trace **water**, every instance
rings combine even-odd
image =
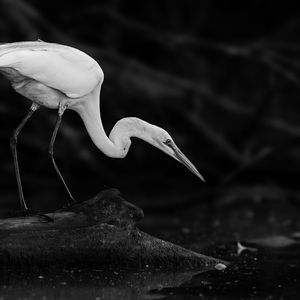
[[[210,271],[200,274],[194,275],[192,279],[176,287],[163,288],[162,290],[153,290],[150,294],[163,296],[163,299],[200,299],[218,299],[299,299],[300,291],[300,246],[285,249],[284,251],[272,251],[258,250],[255,254],[250,252],[245,252],[235,259],[232,265],[222,272],[215,271]]]
[[[300,246],[295,244],[279,249],[269,249],[261,248],[242,251],[239,255],[231,252],[235,245],[231,244],[221,250],[231,257],[232,264],[223,271],[213,270],[202,273],[196,270],[180,272],[165,272],[159,269],[127,272],[123,270],[105,272],[100,269],[89,270],[77,269],[51,270],[45,271],[32,270],[25,272],[6,271],[2,270],[1,275],[1,288],[0,299],[55,299],[59,300],[72,299],[125,299],[221,299],[298,299],[300,294]]]
[[[132,272],[116,271],[105,272],[100,269],[93,270],[71,269],[52,272],[46,272],[15,273],[7,274],[2,286],[1,299],[154,299],[158,296],[148,294],[152,290],[160,290],[165,287],[172,287],[177,286],[191,278],[196,272],[192,271],[179,273],[167,272],[162,272],[161,270],[141,271]]]

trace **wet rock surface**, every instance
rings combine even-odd
[[[95,197],[72,207],[45,214],[54,221],[49,223],[39,216],[20,217],[0,219],[0,260],[2,267],[8,268],[15,267],[47,267],[55,265],[69,267],[76,267],[85,266],[111,268],[122,267],[127,268],[162,267],[174,269],[187,268],[199,268],[206,269],[214,266],[222,261],[183,248],[145,233],[136,227],[136,222],[143,218],[143,210],[124,200],[118,190],[110,189],[100,193]]]

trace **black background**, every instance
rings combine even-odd
[[[288,193],[297,205],[299,201],[300,121],[299,36],[300,26],[299,11],[295,5],[270,1],[120,1],[34,1],[0,0],[0,39],[2,43],[37,39],[70,45],[81,49],[96,59],[104,70],[105,78],[101,95],[101,111],[106,133],[110,131],[116,121],[122,117],[135,116],[166,129],[203,175],[208,183],[203,183],[181,165],[156,149],[134,138],[128,157],[122,160],[107,158],[93,145],[78,115],[70,111],[66,113],[55,145],[55,156],[65,178],[78,200],[88,199],[105,187],[115,187],[121,190],[128,200],[147,209],[158,209],[163,205],[174,205],[208,198],[213,202],[217,195],[238,196],[243,193],[250,197],[260,197],[266,194],[279,195]],[[67,195],[55,173],[46,152],[58,112],[42,108],[30,121],[21,134],[19,141],[19,157],[26,200],[31,208],[44,210],[58,207],[66,203]],[[11,133],[27,112],[31,103],[14,92],[4,77],[0,81],[0,198],[2,209],[18,208],[17,190],[9,144]]]

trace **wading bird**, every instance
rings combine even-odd
[[[31,116],[42,106],[52,109],[58,109],[58,116],[49,147],[49,156],[58,175],[70,197],[69,204],[75,201],[55,161],[53,154],[53,148],[56,136],[64,113],[66,109],[71,109],[77,112],[83,121],[89,135],[96,146],[106,155],[113,158],[125,158],[131,144],[130,137],[137,137],[156,147],[185,165],[193,173],[204,181],[202,176],[195,167],[179,149],[167,131],[161,128],[134,117],[123,118],[116,123],[108,137],[105,132],[102,124],[100,112],[100,92],[104,77],[103,71],[96,61],[85,53],[75,48],[59,44],[44,42],[39,40],[32,42],[19,42],[0,45],[0,72],[9,79],[14,90],[33,102],[26,116],[15,130],[10,143],[12,152],[21,208],[24,212],[28,211],[23,193],[17,155],[17,141],[18,135]]]

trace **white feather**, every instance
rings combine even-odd
[[[47,86],[58,90],[71,98],[79,98],[89,93],[96,87],[103,78],[103,73],[97,62],[92,58],[80,50],[67,46],[42,42],[19,42],[0,46],[0,68],[11,68],[17,71],[26,78],[33,79]]]

